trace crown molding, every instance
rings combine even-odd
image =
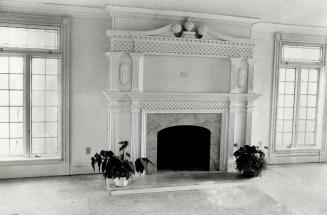
[[[309,26],[295,25],[278,23],[260,22],[256,23],[252,26],[252,32],[267,32],[271,33],[280,32],[286,32],[293,33],[308,34],[315,35],[319,35],[323,36],[327,35],[327,27],[317,26]]]
[[[212,14],[204,13],[200,13],[180,11],[165,10],[151,9],[143,8],[127,7],[112,5],[106,5],[105,8],[106,12],[112,17],[134,17],[148,19],[183,20],[188,17],[191,17],[193,21],[206,22],[210,23],[225,22],[243,23],[244,24],[251,25],[260,21],[259,18],[252,17],[248,17],[232,16]]]
[[[22,13],[27,14],[50,15],[68,15],[74,17],[80,17],[100,19],[106,19],[110,18],[102,7],[87,7],[72,5],[51,4],[49,3],[35,3],[31,2],[27,4],[27,2],[11,1],[5,0],[0,2],[0,12],[7,13]]]

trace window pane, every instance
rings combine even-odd
[[[307,119],[315,119],[315,108],[308,108],[307,111]]]
[[[316,69],[310,69],[309,76],[309,81],[313,82],[317,82],[318,78],[318,70]]]
[[[46,153],[53,154],[59,153],[58,152],[58,147],[57,138],[46,138]]]
[[[288,121],[290,120],[286,121],[285,119],[284,123],[284,127],[283,131],[286,132],[292,132],[292,121]]]
[[[292,82],[286,82],[285,85],[285,94],[294,94],[294,83]]]
[[[15,27],[0,27],[0,46],[5,47],[15,48],[19,48],[46,49],[52,50],[54,49],[58,49],[58,30],[38,29],[29,28]]]
[[[18,89],[22,90],[23,88],[23,75],[21,74],[10,74],[10,89]]]
[[[305,143],[305,133],[301,132],[300,131],[297,135],[297,144],[302,145]]]
[[[282,132],[283,130],[283,120],[277,120],[276,127],[276,131],[278,132]]]
[[[8,89],[8,82],[9,84],[8,80],[9,76],[8,74],[0,74],[0,89]]]
[[[32,75],[32,90],[45,90],[45,75]]]
[[[45,123],[43,122],[33,122],[32,125],[32,137],[45,137]]]
[[[46,90],[57,90],[57,76],[53,75],[49,76],[51,75],[47,75],[46,78]]]
[[[314,132],[315,130],[315,121],[313,120],[308,120],[306,126],[306,130],[309,132]]]
[[[0,139],[0,156],[5,156],[9,154],[9,139]]]
[[[45,152],[45,138],[32,138],[32,154],[44,154]]]
[[[306,82],[301,82],[301,85],[300,89],[301,87],[300,92],[302,94],[308,94],[308,83]]]
[[[32,72],[33,76],[35,74],[45,74],[45,59],[41,58],[32,58],[31,65],[32,63]]]
[[[306,119],[306,115],[307,109],[305,108],[299,108],[299,119]]]
[[[308,98],[308,107],[315,107],[316,105],[316,96],[309,95]]]
[[[48,123],[47,121],[46,126],[46,137],[57,137],[57,123],[50,122]]]
[[[10,121],[13,122],[23,122],[23,107],[10,107]]]
[[[308,85],[308,94],[316,94],[317,92],[317,83],[313,83],[311,81]]]
[[[23,142],[21,138],[17,139],[10,139],[10,154],[13,155],[23,155]]]
[[[46,94],[46,106],[56,106],[58,105],[58,101],[57,92],[55,91],[47,91]]]
[[[57,121],[57,108],[55,107],[46,107],[46,116],[45,114],[46,118],[46,121]]]
[[[286,81],[295,81],[295,69],[286,69]]]
[[[0,138],[9,138],[9,123],[0,123]]]
[[[308,132],[307,134],[306,132],[305,139],[305,144],[314,144],[314,133]]]
[[[13,138],[22,138],[23,136],[23,123],[10,123],[10,137]]]
[[[32,121],[35,122],[39,121],[40,122],[44,122],[45,120],[45,108],[43,107],[32,107]]]
[[[45,92],[43,91],[35,91],[33,92],[32,93],[32,106],[44,106],[45,104]]]
[[[0,107],[0,122],[9,122],[9,107]]]
[[[307,46],[283,45],[282,48],[282,60],[289,61],[294,61],[313,62],[321,62],[322,60],[322,49],[321,47]]]
[[[51,74],[53,75],[57,75],[59,70],[59,59],[46,59],[46,74],[51,75]]]
[[[9,57],[9,73],[23,73],[23,58],[21,57]]]
[[[294,96],[292,95],[286,95],[285,98],[285,107],[293,107],[294,105]]]
[[[0,90],[0,106],[8,106],[9,104],[9,91],[7,90]]]
[[[284,111],[284,119],[293,119],[293,108],[285,108]]]
[[[286,148],[290,148],[292,144],[292,133],[283,133],[283,144]]]
[[[13,106],[22,106],[23,104],[23,92],[21,91],[10,91],[10,105]]]
[[[8,68],[8,57],[6,57],[0,56],[0,73],[9,73]]]

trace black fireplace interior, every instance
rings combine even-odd
[[[158,132],[157,149],[157,170],[185,170],[208,171],[210,167],[210,138],[211,132],[207,129],[199,126],[183,125],[181,126],[176,126],[170,127],[163,129]]]

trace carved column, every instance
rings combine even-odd
[[[246,143],[245,136],[246,129],[245,116],[245,102],[244,100],[235,98],[230,101],[229,114],[229,123],[228,154],[228,169],[233,169],[234,161],[234,155],[233,157],[234,149],[234,144],[239,144],[237,145],[242,146]]]
[[[119,70],[119,62],[120,58],[122,55],[122,53],[118,52],[106,52],[105,56],[106,55],[109,61],[109,66],[108,81],[109,79],[108,86],[109,84],[108,89],[110,91],[118,91]]]
[[[247,59],[248,67],[248,88],[247,92],[250,93],[254,93],[254,66],[255,60],[253,58],[249,58]]]
[[[134,92],[138,91],[142,92],[143,90],[143,54],[137,53],[130,53],[130,54],[132,58],[132,65],[133,69],[132,80],[132,91]]]
[[[246,117],[246,145],[251,145],[252,128],[252,117],[253,109],[254,105],[253,107],[253,102],[252,100],[248,100],[247,102],[246,113],[247,114]]]
[[[119,108],[117,105],[117,102],[110,101],[108,107],[108,132],[109,136],[108,139],[109,141],[108,146],[109,150],[111,150],[116,154],[118,153],[117,142],[118,142],[117,127],[118,126],[117,121],[118,116]]]
[[[141,106],[139,101],[132,101],[131,108],[131,157],[133,161],[139,157],[140,157],[141,133],[141,110]]]

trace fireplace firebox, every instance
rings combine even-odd
[[[157,170],[187,170],[208,171],[210,168],[210,140],[211,132],[207,129],[199,126],[187,125],[182,125],[178,126],[174,126],[163,129],[158,132],[157,151]]]

